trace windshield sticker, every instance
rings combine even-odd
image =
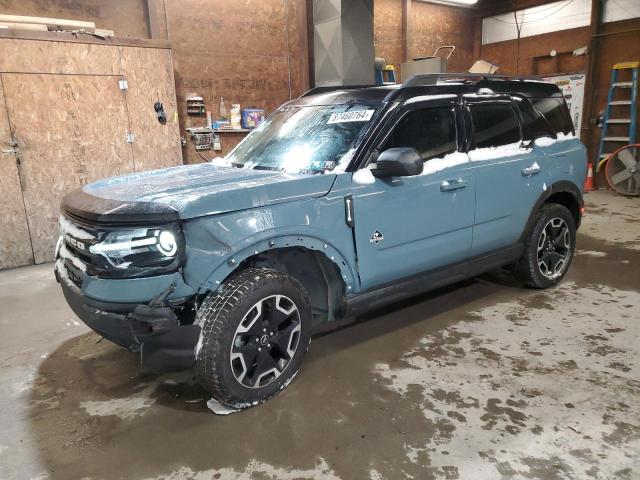
[[[366,122],[370,120],[375,110],[359,110],[357,111],[349,111],[331,114],[327,124],[343,123],[352,122]]]

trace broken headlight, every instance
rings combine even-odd
[[[90,246],[89,250],[92,254],[104,257],[112,267],[119,269],[154,267],[164,267],[172,264],[181,253],[181,237],[177,230],[166,228],[135,228],[133,229],[121,230],[108,232],[100,242]]]

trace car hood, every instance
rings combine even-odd
[[[148,221],[154,216],[157,220],[186,219],[322,196],[329,192],[336,174],[318,175],[296,175],[279,172],[216,166],[207,163],[175,167],[111,178],[92,183],[64,197],[62,209],[71,215],[92,220],[133,222]]]

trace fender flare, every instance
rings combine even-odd
[[[571,194],[574,198],[579,206],[583,206],[583,195],[579,187],[573,182],[565,180],[556,182],[539,196],[531,211],[520,238],[520,242],[524,243],[524,242],[529,231],[533,228],[536,218],[536,214],[542,206],[552,195],[563,192]],[[578,227],[579,223],[575,226]]]
[[[355,289],[357,276],[344,255],[330,243],[324,240],[306,235],[286,235],[278,237],[273,237],[267,240],[260,240],[248,247],[231,253],[227,256],[224,262],[215,269],[198,289],[198,293],[204,293],[208,291],[216,291],[229,275],[235,271],[243,261],[252,256],[279,248],[298,247],[303,247],[313,251],[317,251],[326,256],[338,269],[344,281],[347,294]]]

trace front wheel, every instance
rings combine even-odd
[[[574,255],[576,239],[576,222],[570,211],[564,206],[557,204],[545,204],[539,211],[534,226],[525,241],[524,254],[516,265],[515,274],[518,279],[528,286],[536,288],[546,288],[556,285],[566,275]]]
[[[201,327],[201,336],[196,352],[196,375],[199,382],[218,401],[232,408],[244,408],[261,402],[274,395],[288,385],[297,372],[310,342],[312,318],[310,302],[303,286],[291,276],[275,270],[251,268],[243,271],[223,284],[217,292],[208,296],[199,310],[196,321]]]

